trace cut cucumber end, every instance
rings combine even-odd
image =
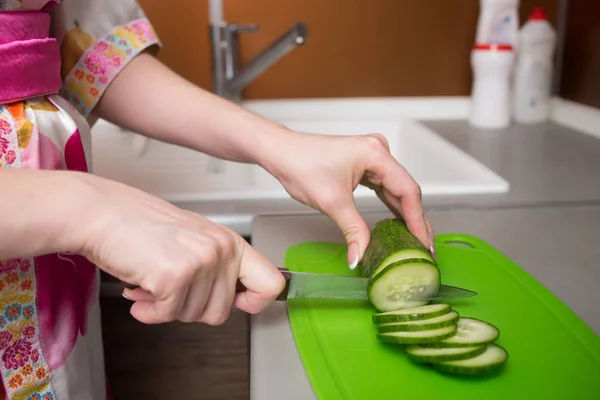
[[[454,335],[457,329],[456,324],[442,328],[422,331],[410,332],[400,332],[378,333],[376,338],[382,342],[397,344],[420,344],[436,342],[443,340]]]
[[[440,284],[440,274],[439,270],[435,264],[425,259],[408,259],[393,263],[387,266],[376,276],[372,278],[368,290],[368,294],[370,302],[378,311],[383,312],[392,311],[406,308],[417,307],[426,305],[430,301],[418,299],[434,295],[438,292]]]
[[[411,321],[396,323],[390,323],[377,325],[377,330],[381,333],[390,332],[413,331],[417,331],[437,329],[456,324],[459,319],[459,314],[455,311],[451,311],[451,312],[438,317],[419,321]]]
[[[435,263],[435,260],[430,252],[430,250],[423,245],[418,238],[411,233],[405,221],[398,218],[387,218],[377,222],[371,232],[371,239],[367,248],[359,265],[359,270],[363,272],[366,277],[373,278],[377,275],[382,272],[384,268],[390,264],[395,262],[413,258],[423,258]]]
[[[496,344],[489,344],[485,346],[485,351],[478,355],[470,358],[459,360],[438,362],[432,364],[435,369],[442,372],[454,374],[469,375],[478,376],[492,374],[501,370],[507,362],[509,357],[507,351],[502,347]]]
[[[446,361],[454,361],[472,358],[481,354],[486,350],[486,346],[458,348],[430,348],[418,345],[412,345],[407,347],[407,354],[412,361],[419,363],[434,363]]]
[[[461,317],[457,323],[457,329],[455,335],[439,342],[427,344],[427,347],[434,347],[438,348],[451,347],[469,347],[486,345],[495,342],[499,337],[499,329],[491,324],[475,318]]]
[[[374,277],[384,270],[387,266],[397,262],[409,259],[424,259],[434,263],[435,259],[431,255],[429,252],[419,249],[406,249],[397,251],[388,257],[384,259],[380,265],[376,267],[372,275]]]
[[[375,314],[371,317],[374,324],[381,324],[401,322],[416,321],[431,319],[447,314],[452,310],[450,304],[432,304],[423,306],[404,309]]]

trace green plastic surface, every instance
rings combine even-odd
[[[288,300],[288,311],[296,344],[314,392],[320,400],[449,399],[469,398],[480,399],[558,399],[600,399],[600,338],[562,302],[530,275],[487,243],[475,237],[457,234],[444,234],[435,238],[443,284],[460,286],[478,292],[478,296],[447,302],[463,316],[470,316],[490,322],[500,329],[500,337],[497,342],[509,352],[509,360],[503,371],[496,375],[483,378],[464,377],[437,372],[429,366],[416,364],[408,359],[403,346],[377,342],[371,317],[376,311],[365,301],[321,300]],[[359,274],[348,269],[346,262],[346,245],[338,243],[309,242],[292,246],[286,253],[285,266],[291,270],[352,275]]]

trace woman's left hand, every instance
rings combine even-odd
[[[336,222],[343,232],[349,245],[349,266],[355,266],[362,257],[370,239],[370,231],[356,209],[352,192],[360,184],[371,187],[394,214],[405,219],[409,229],[429,249],[433,244],[433,232],[424,214],[419,186],[409,174],[391,155],[384,137],[376,134],[364,136],[326,136],[294,132],[281,125],[263,118],[237,105],[195,86],[169,69],[150,54],[140,54],[111,83],[95,110],[96,115],[112,123],[158,140],[197,150],[216,157],[238,162],[257,163],[277,178],[293,198],[326,214]],[[166,111],[170,118],[162,118]]]
[[[390,153],[387,141],[384,136],[377,134],[354,136],[339,136],[317,135],[291,132],[271,148],[277,153],[270,156],[267,162],[260,162],[262,166],[280,181],[288,193],[296,200],[326,214],[339,226],[348,244],[348,264],[353,270],[361,259],[370,239],[370,230],[358,211],[354,201],[353,192],[360,183],[374,190],[379,198],[390,210],[394,215],[405,220],[410,231],[435,255],[433,239],[434,232],[424,212],[420,186]]]

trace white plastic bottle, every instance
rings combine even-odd
[[[504,44],[476,44],[471,53],[471,63],[473,74],[469,122],[475,127],[493,129],[499,129],[509,127],[511,119],[510,97],[511,89],[511,81],[514,59],[513,49],[511,45]]]
[[[499,43],[512,45],[513,47],[517,45],[519,29],[519,16],[518,12],[519,4],[519,0],[480,0],[480,10],[477,25],[475,43]]]
[[[551,93],[554,55],[556,42],[556,32],[548,21],[544,10],[540,7],[535,7],[531,13],[528,20],[522,28],[519,37],[519,46],[517,57],[513,93],[513,116],[515,121],[519,123],[537,123],[545,121],[549,118],[551,110]]]

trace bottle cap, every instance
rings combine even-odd
[[[529,20],[532,21],[547,21],[547,16],[543,8],[538,6],[539,7],[534,7],[531,13],[530,12]]]
[[[494,51],[511,51],[513,50],[513,46],[509,44],[495,43],[476,43],[474,47],[475,50]]]

